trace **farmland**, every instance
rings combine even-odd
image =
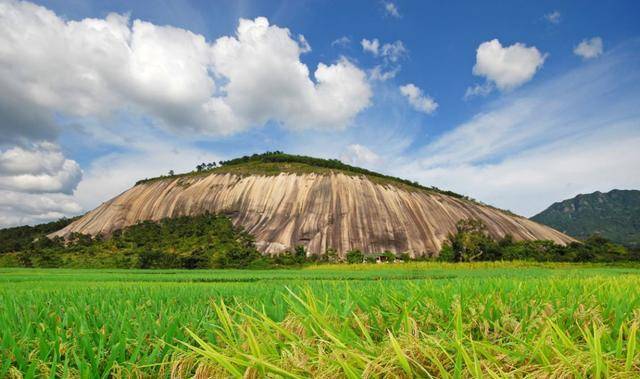
[[[640,369],[637,327],[640,321],[639,266],[510,262],[454,264],[425,262],[381,265],[323,265],[284,270],[112,270],[0,269],[0,377],[190,377],[197,373],[203,376],[348,377],[542,377],[630,377]]]

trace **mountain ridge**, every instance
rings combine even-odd
[[[136,182],[136,185],[156,180],[164,179],[170,177],[185,177],[197,175],[205,175],[211,173],[224,173],[231,172],[238,174],[250,175],[255,174],[274,175],[282,172],[303,173],[327,173],[338,171],[350,175],[363,175],[373,178],[386,180],[391,183],[400,184],[429,191],[433,191],[460,198],[480,203],[476,200],[449,190],[443,190],[434,186],[428,187],[416,182],[380,173],[359,167],[346,164],[336,159],[328,159],[289,154],[278,151],[249,155],[216,163],[203,163],[199,165],[197,170],[184,173],[143,179]]]
[[[623,190],[615,189],[607,192],[596,191],[588,194],[579,194],[572,198],[556,202],[543,211],[532,217],[531,219],[557,229],[578,239],[585,239],[592,235],[596,234],[611,240],[611,241],[633,247],[640,247],[640,190]]]

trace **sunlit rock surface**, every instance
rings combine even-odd
[[[304,244],[310,252],[322,254],[330,247],[340,252],[357,249],[367,252],[380,252],[387,250],[417,255],[437,253],[458,220],[468,218],[478,218],[486,224],[491,235],[497,239],[511,233],[516,240],[548,239],[563,244],[574,240],[549,227],[495,209],[441,194],[399,186],[378,184],[363,176],[346,175],[342,173],[316,174],[282,173],[278,175],[254,175],[214,174],[161,179],[137,185],[95,209],[51,236],[66,236],[73,232],[108,235],[118,229],[143,221],[209,212],[225,214],[255,237],[258,250],[272,254]]]

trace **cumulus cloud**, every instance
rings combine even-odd
[[[344,162],[352,165],[373,166],[380,164],[381,160],[380,156],[365,146],[358,144],[351,144],[346,147],[344,152],[341,157],[341,160]]]
[[[544,19],[548,22],[552,24],[559,24],[561,20],[561,14],[559,11],[555,10],[554,11],[544,15]]]
[[[133,143],[95,159],[83,169],[81,181],[74,180],[69,186],[74,189],[66,194],[56,190],[60,188],[52,185],[46,189],[56,192],[26,191],[22,188],[6,188],[5,176],[35,175],[35,173],[58,173],[65,169],[56,169],[66,160],[61,154],[57,146],[46,143],[40,149],[14,148],[1,153],[0,163],[0,227],[46,222],[63,217],[75,216],[99,206],[103,202],[114,197],[133,186],[140,179],[167,174],[170,169],[177,173],[191,171],[199,162],[211,162],[230,158],[195,147],[191,144],[175,140],[168,140],[148,132],[137,131],[125,132],[127,138],[137,139]],[[142,134],[146,138],[138,138]]]
[[[48,142],[41,142],[22,147],[18,146],[0,152],[0,227],[49,221],[60,217],[78,214],[82,209],[71,196],[83,176],[79,166],[75,161],[65,158],[58,146]]]
[[[586,39],[582,41],[575,47],[573,51],[576,55],[580,56],[584,59],[590,59],[595,58],[601,55],[603,51],[603,40],[599,37],[595,37],[590,39]]]
[[[300,55],[310,50],[310,44],[300,35],[294,38],[288,29],[269,24],[268,19],[240,20],[235,35],[222,37],[210,44],[203,36],[180,28],[161,26],[139,20],[130,21],[126,15],[110,14],[105,19],[89,18],[78,21],[67,21],[46,8],[30,3],[10,0],[0,3],[0,102],[0,116],[7,131],[2,138],[5,143],[20,137],[50,137],[55,132],[39,129],[50,128],[54,113],[74,117],[106,117],[118,111],[132,111],[152,120],[156,125],[173,130],[194,130],[214,134],[231,134],[273,120],[291,128],[343,128],[370,103],[371,91],[364,72],[344,58],[330,64],[320,63],[312,73],[300,60]]]
[[[485,77],[487,81],[493,84],[501,91],[507,91],[518,87],[531,80],[537,71],[542,67],[547,55],[542,53],[535,47],[528,47],[521,43],[516,43],[510,46],[504,47],[497,38],[479,45],[476,55],[476,63],[473,68],[473,74],[479,76]]]
[[[22,192],[39,193],[60,193],[71,194],[79,182],[82,176],[82,172],[77,162],[65,158],[58,146],[45,142],[33,146],[29,149],[16,147],[0,152],[0,189]]]
[[[270,25],[265,17],[252,20],[241,20],[236,37],[223,37],[217,40],[212,49],[216,72],[229,80],[224,89],[227,95],[223,98],[213,98],[209,105],[213,113],[221,115],[228,124],[244,125],[261,124],[273,119],[280,121],[289,128],[300,129],[307,127],[345,127],[355,115],[369,105],[372,92],[366,78],[366,74],[344,57],[331,66],[320,62],[314,74],[316,83],[310,80],[308,67],[299,61],[300,46],[289,38],[289,30]]]
[[[383,2],[384,7],[386,14],[395,18],[400,18],[401,16],[398,8],[396,4],[392,2]]]
[[[406,97],[408,101],[415,110],[423,113],[430,114],[434,112],[438,107],[438,103],[434,99],[427,95],[424,95],[422,90],[418,87],[411,83],[410,83],[399,87],[399,88],[402,95]]]
[[[345,57],[331,63],[320,63],[312,70],[300,61],[300,56],[312,49],[303,35],[294,35],[287,29],[270,24],[266,18],[241,19],[234,34],[209,42],[202,36],[183,29],[130,19],[127,15],[110,14],[104,18],[66,20],[44,7],[27,2],[8,0],[0,2],[0,145],[5,147],[0,153],[0,226],[45,221],[93,208],[99,202],[125,189],[139,178],[189,167],[211,155],[190,148],[182,155],[157,139],[153,143],[171,152],[140,147],[151,138],[135,139],[136,132],[117,135],[117,127],[104,127],[117,117],[144,121],[136,130],[150,124],[163,130],[177,131],[186,135],[193,131],[208,134],[226,135],[270,122],[278,123],[289,129],[338,129],[346,127],[356,115],[370,104],[372,93],[366,73]],[[97,140],[116,145],[125,152],[109,154],[92,162],[84,176],[77,163],[65,157],[58,146],[45,141],[54,141],[62,128],[76,123]],[[124,168],[122,172],[109,164]]]

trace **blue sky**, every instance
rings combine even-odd
[[[615,188],[640,188],[640,61],[640,4],[634,1],[599,2],[521,1],[506,2],[312,1],[153,1],[46,1],[32,3],[0,0],[0,145],[0,226],[39,222],[86,211],[130,187],[139,178],[192,169],[197,163],[271,150],[342,159],[347,162],[459,192],[530,217],[556,201],[582,193]]]

